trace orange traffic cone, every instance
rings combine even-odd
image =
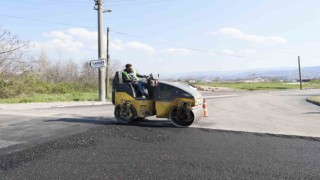
[[[203,105],[204,113],[204,117],[209,117],[208,111],[205,99],[204,98]]]

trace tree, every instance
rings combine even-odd
[[[79,72],[80,74],[79,69],[80,71],[79,66],[76,62],[71,59],[70,58],[68,62],[67,60],[67,64],[66,62],[63,68],[62,77],[65,80],[63,81],[70,82],[78,82]]]
[[[109,69],[109,73],[108,75],[109,79],[113,78],[115,74],[116,71],[120,71],[124,69],[124,65],[123,64],[122,65],[120,61],[113,59],[110,61]]]
[[[81,82],[87,85],[92,86],[98,87],[98,71],[95,69],[90,67],[88,62],[84,63],[83,63],[82,67],[81,76],[80,78]]]
[[[47,81],[51,78],[49,74],[48,73],[49,70],[51,65],[46,51],[42,50],[38,58],[34,58],[36,59],[34,63],[33,64],[33,69],[34,73],[36,73],[41,80]]]
[[[12,35],[9,31],[0,29],[0,75],[1,77],[23,72],[29,66],[27,62],[26,62],[22,59],[23,53],[23,49],[27,47],[29,43],[19,40],[16,35]]]

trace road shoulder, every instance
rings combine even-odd
[[[24,103],[6,104],[0,104],[0,110],[4,110],[23,109],[40,109],[45,108],[43,109],[52,108],[59,108],[68,107],[87,106],[93,106],[102,105],[113,104],[109,101],[104,102],[96,101],[75,101],[71,102],[49,102],[31,103]]]
[[[312,97],[308,97],[306,100],[306,101],[314,104],[320,106],[320,96],[310,96]]]

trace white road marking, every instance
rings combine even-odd
[[[221,98],[233,97],[236,97],[240,95],[236,94],[232,94],[234,95],[226,95],[212,96],[205,96],[202,98],[207,99]]]

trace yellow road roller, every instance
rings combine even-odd
[[[147,91],[149,95],[148,97],[137,97],[135,88],[131,84],[122,82],[122,71],[117,71],[114,76],[112,90],[112,102],[115,106],[114,115],[118,122],[127,124],[139,119],[145,119],[146,117],[155,116],[158,118],[166,118],[172,122],[176,127],[188,127],[203,117],[203,97],[197,90],[186,84],[177,82],[160,81],[152,76],[152,74],[146,79],[147,85]]]

